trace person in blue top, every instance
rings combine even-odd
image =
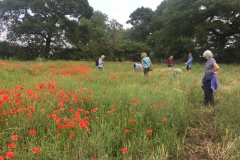
[[[208,50],[203,53],[203,58],[204,56],[207,60],[205,67],[205,71],[204,76],[202,80],[202,86],[204,93],[204,102],[205,106],[208,106],[210,104],[212,107],[214,104],[214,95],[213,97],[214,92],[219,86],[218,80],[216,74],[219,69],[219,67],[216,61],[213,57],[212,51]]]
[[[149,72],[151,67],[152,69],[152,63],[149,57],[147,57],[147,55],[144,51],[141,55],[142,61],[142,71],[144,72],[144,76],[147,76],[148,74],[148,70]]]
[[[103,61],[105,57],[103,54],[99,59],[98,66],[99,70],[102,70],[103,68],[104,61]]]
[[[193,60],[192,53],[189,53],[188,56],[188,61],[185,63],[186,67],[186,68],[189,74],[191,72],[192,62]]]

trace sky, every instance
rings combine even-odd
[[[115,19],[126,28],[130,28],[132,26],[128,24],[126,24],[127,19],[128,21],[129,19],[130,14],[138,8],[143,6],[144,7],[148,7],[152,9],[153,10],[155,10],[157,7],[163,0],[88,0],[88,1],[91,7],[92,6],[95,11],[98,10],[102,12],[103,13],[107,14],[109,19]]]

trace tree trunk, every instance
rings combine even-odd
[[[49,33],[46,39],[45,45],[45,49],[44,58],[48,58],[50,50],[51,50],[51,43],[52,39],[51,41],[52,35],[50,34]]]

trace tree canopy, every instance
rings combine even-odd
[[[67,42],[65,38],[65,33],[69,32],[72,25],[76,25],[78,20],[84,17],[90,18],[94,9],[89,5],[87,0],[16,0],[2,0],[0,3],[0,23],[2,28],[6,27],[8,32],[8,40],[12,41],[19,42],[28,46],[35,45],[39,45],[39,52],[44,54],[45,57],[47,57],[53,46],[63,45]]]
[[[10,56],[21,57],[20,59],[34,59],[39,56],[46,58],[59,59],[71,59],[75,60],[86,59],[93,59],[102,54],[106,54],[110,60],[139,60],[141,52],[153,53],[154,57],[158,59],[165,58],[172,55],[177,59],[182,59],[188,52],[192,52],[196,59],[202,55],[203,51],[209,49],[214,52],[219,61],[226,62],[240,62],[240,1],[232,0],[165,0],[153,11],[152,9],[143,7],[138,8],[129,15],[129,19],[126,23],[131,24],[132,28],[124,29],[122,24],[113,19],[109,19],[108,16],[100,11],[94,11],[87,0],[5,0],[0,1],[0,23],[1,29],[7,29],[7,40],[1,43],[2,46],[11,46],[20,47],[21,51],[15,54],[11,52]],[[1,49],[0,57],[8,57],[5,52]]]

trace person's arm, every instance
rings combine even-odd
[[[144,71],[144,64],[142,59],[142,71]]]
[[[186,65],[193,60],[192,59],[192,58],[186,62],[185,65]]]
[[[212,71],[213,73],[217,73],[217,72],[219,69],[220,68],[217,63],[214,63],[213,65],[214,69]]]

